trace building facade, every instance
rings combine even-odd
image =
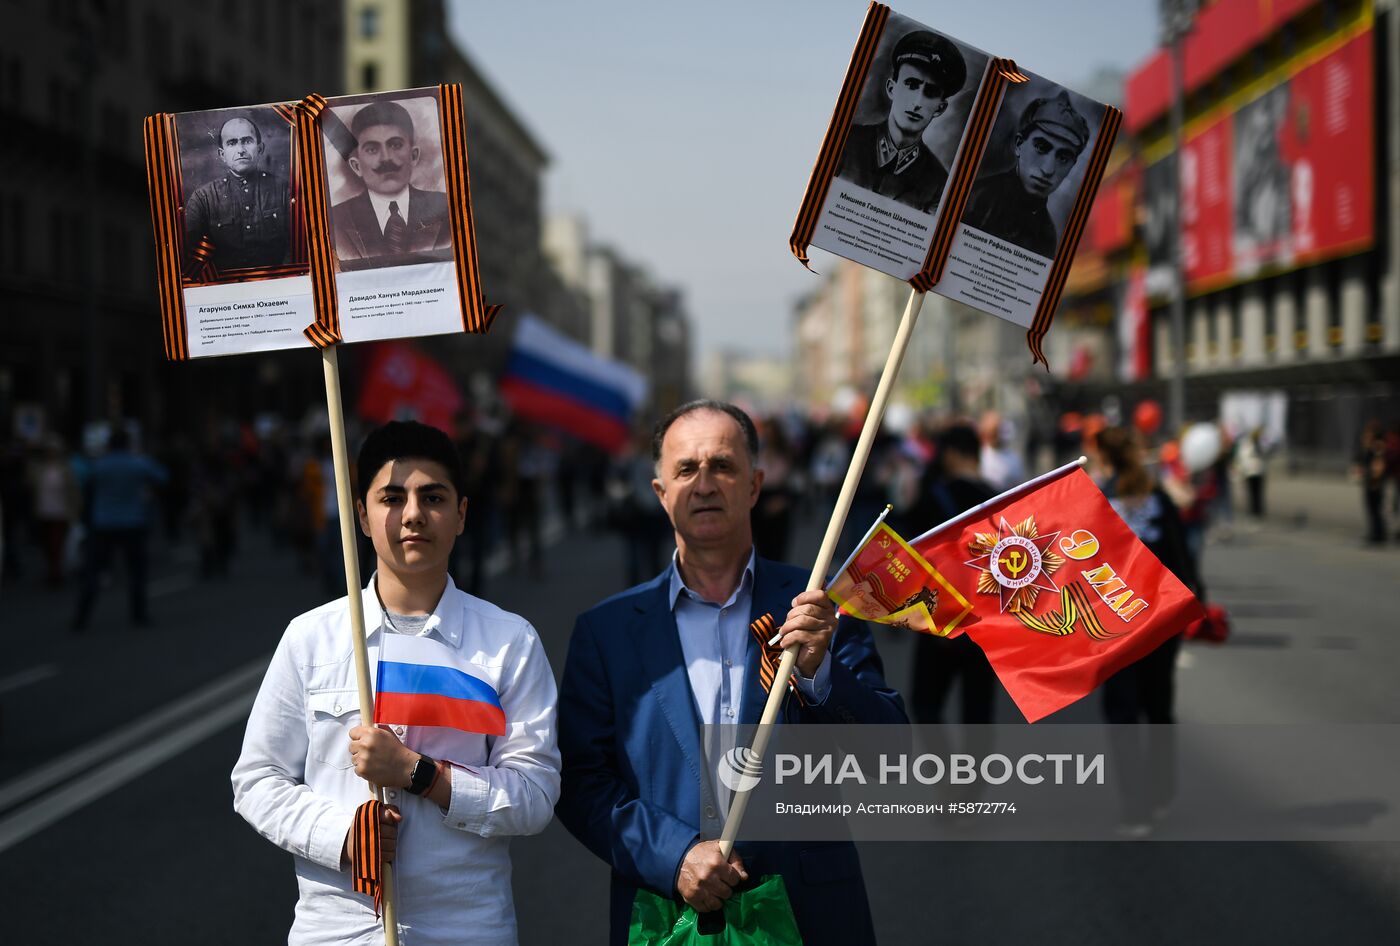
[[[1400,422],[1400,60],[1400,13],[1394,0],[1289,0],[1263,5],[1241,0],[1218,0],[1200,9],[1186,43],[1184,148],[1180,160],[1172,149],[1168,116],[1172,93],[1168,55],[1158,51],[1128,77],[1125,102],[1126,155],[1105,179],[1056,331],[1066,322],[1098,337],[1055,364],[1064,406],[1094,410],[1107,389],[1124,381],[1123,398],[1165,398],[1167,380],[1177,366],[1170,333],[1171,235],[1182,232],[1186,303],[1184,366],[1188,420],[1223,419],[1239,433],[1263,425],[1298,467],[1345,468],[1362,425],[1372,417],[1390,425]],[[1179,174],[1183,201],[1178,208],[1171,183]],[[1072,358],[1089,371],[1068,371]]]
[[[340,8],[307,0],[171,4],[154,0],[104,3],[15,0],[5,6],[7,32],[24,40],[0,48],[0,111],[13,132],[0,146],[10,172],[0,187],[0,290],[6,306],[0,322],[0,424],[8,437],[18,414],[32,435],[35,426],[74,440],[86,422],[133,418],[147,431],[197,428],[206,410],[252,414],[300,396],[301,375],[293,355],[167,364],[163,358],[141,122],[150,113],[190,111],[301,98],[311,90],[338,92],[342,77]],[[314,367],[305,372],[312,392],[320,388]]]
[[[550,262],[567,289],[583,301],[588,311],[580,337],[596,354],[631,365],[649,381],[651,409],[659,416],[688,399],[692,392],[692,349],[690,321],[681,289],[659,282],[645,267],[628,259],[618,249],[593,241],[582,216],[563,214],[548,219],[544,242]]]

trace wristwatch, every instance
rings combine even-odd
[[[436,775],[437,769],[435,760],[425,755],[420,755],[411,772],[410,781],[407,791],[414,795],[423,795],[432,785]]]

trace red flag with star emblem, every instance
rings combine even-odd
[[[1147,655],[1203,614],[1198,600],[1136,536],[1077,462],[1017,487],[907,543],[973,609],[949,634],[967,633],[983,649],[1008,692],[1029,721],[1034,722],[1087,695],[1112,674]]]

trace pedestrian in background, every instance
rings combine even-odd
[[[1103,714],[1110,727],[1110,747],[1119,778],[1122,811],[1120,833],[1132,839],[1151,834],[1153,821],[1165,817],[1175,793],[1175,736],[1167,724],[1175,723],[1175,665],[1182,635],[1176,634],[1146,656],[1110,677],[1102,686]],[[1101,487],[1115,510],[1155,556],[1199,598],[1204,599],[1204,590],[1187,547],[1178,509],[1145,465],[1145,451],[1137,431],[1113,426],[1101,432],[1096,441],[1108,475]],[[1152,723],[1143,734],[1130,724]]]
[[[916,635],[911,709],[916,723],[939,724],[944,722],[944,707],[955,685],[959,687],[962,723],[985,724],[993,722],[997,681],[983,650],[966,633],[950,639],[921,634]],[[969,424],[954,424],[937,435],[935,459],[925,468],[917,500],[908,517],[919,534],[995,497],[997,491],[980,476],[978,434]]]
[[[1255,519],[1262,519],[1265,514],[1265,454],[1261,428],[1255,427],[1238,442],[1235,455],[1236,469],[1246,485],[1250,516]]]
[[[1388,470],[1386,443],[1381,423],[1373,418],[1364,427],[1355,453],[1352,474],[1361,484],[1367,523],[1365,541],[1371,544],[1383,544],[1386,539],[1384,499]]]
[[[62,439],[54,435],[47,439],[41,456],[35,464],[32,475],[32,488],[34,499],[34,514],[46,565],[46,583],[52,587],[61,586],[64,580],[64,559],[69,532],[77,520],[80,503],[79,487],[76,473],[68,457]]]
[[[107,452],[92,462],[83,491],[88,505],[89,534],[79,601],[70,626],[75,632],[85,629],[98,595],[101,576],[115,552],[121,551],[127,574],[129,614],[133,623],[141,627],[149,623],[147,604],[147,541],[152,490],[164,484],[169,479],[165,468],[151,459],[130,449],[129,436],[123,427],[117,425],[111,434]]]
[[[792,513],[798,496],[793,484],[797,474],[794,466],[795,453],[779,417],[774,416],[761,423],[759,465],[764,471],[765,477],[759,500],[753,511],[754,543],[760,556],[775,560],[785,560],[792,529]]]

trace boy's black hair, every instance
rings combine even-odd
[[[414,421],[391,421],[371,431],[360,448],[356,463],[358,499],[365,503],[370,484],[385,464],[396,460],[421,459],[436,462],[445,468],[459,499],[464,496],[464,475],[458,450],[446,433],[437,428]]]

